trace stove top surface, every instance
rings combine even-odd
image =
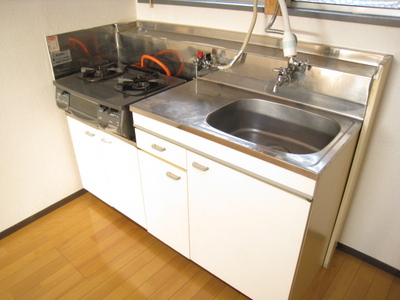
[[[108,64],[105,69],[111,69],[112,75],[108,76],[99,75],[93,76],[97,68],[82,68],[81,72],[54,80],[55,86],[70,93],[71,94],[99,104],[108,106],[117,109],[123,107],[152,95],[186,82],[186,80],[170,76],[165,75],[155,71],[134,66],[127,66],[123,71],[115,69],[115,65]],[[88,75],[90,79],[87,80]]]
[[[102,81],[122,74],[125,72],[120,68],[119,68],[117,63],[106,63],[108,64],[99,65],[95,67],[83,67],[82,66],[81,71],[77,76],[78,78],[87,82],[97,82]]]

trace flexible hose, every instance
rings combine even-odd
[[[170,70],[166,67],[164,63],[163,63],[159,60],[149,55],[142,55],[141,60],[141,64],[140,66],[144,68],[145,66],[145,62],[144,64],[145,59],[148,59],[158,64],[165,72],[167,76],[171,76],[171,74]]]
[[[181,56],[177,51],[170,49],[167,49],[163,50],[154,55],[154,57],[160,56],[166,53],[171,53],[175,55],[179,61],[180,65],[180,66],[177,72],[174,76],[179,76],[182,72],[184,68],[184,62]]]
[[[275,7],[275,9],[271,19],[268,24],[266,28],[265,27],[265,32],[270,33],[278,34],[282,34],[283,36],[284,31],[282,30],[277,29],[273,29],[272,27],[276,20],[280,6],[279,3],[279,1]]]
[[[90,53],[86,46],[80,41],[74,38],[68,38],[68,40],[72,48],[76,49],[72,42],[74,42],[80,45],[85,53],[90,55]]]
[[[287,57],[293,57],[297,55],[297,40],[294,34],[292,33],[289,18],[289,16],[285,0],[278,0],[279,4],[280,5],[282,14],[284,26],[283,43],[283,48],[284,56]]]
[[[284,31],[286,32],[290,32],[291,34],[291,28],[289,20],[289,16],[285,0],[278,0],[281,10],[283,19],[284,27]]]
[[[246,36],[241,48],[234,58],[229,64],[222,66],[218,66],[218,70],[219,69],[223,70],[231,68],[241,56],[246,48],[252,34],[257,18],[257,8],[258,0],[254,0],[253,5],[253,15],[252,20],[250,25]]]

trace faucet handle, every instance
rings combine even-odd
[[[286,74],[287,76],[287,68],[280,67],[278,68],[273,68],[274,73],[275,72],[278,72],[278,76],[281,75],[285,76]]]
[[[292,70],[294,72],[299,72],[304,73],[308,68],[308,59],[307,59],[303,62],[295,57],[290,57],[289,61],[288,62],[288,69]]]
[[[277,78],[277,82],[278,82],[281,84],[279,85],[288,84],[290,83],[292,79],[291,77],[291,73],[290,73],[288,68],[278,67],[280,68],[273,68],[274,73],[275,72],[278,72]]]
[[[303,62],[299,61],[299,63],[298,70],[303,73],[307,70],[309,69],[308,62],[309,64],[309,60],[307,59]]]

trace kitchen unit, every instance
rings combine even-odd
[[[122,212],[141,226],[146,227],[146,219],[143,205],[141,183],[139,171],[137,153],[138,151],[134,144],[119,139],[113,136],[75,119],[67,116],[69,126],[83,187],[112,207]]]
[[[123,64],[118,61],[118,57],[116,53],[113,26],[105,26],[100,28],[85,30],[83,35],[79,32],[66,33],[48,38],[49,49],[58,49],[50,52],[54,69],[56,92],[56,103],[58,107],[66,112],[69,126],[83,187],[105,202],[145,228],[147,227],[138,160],[138,151],[136,147],[132,116],[129,110],[129,105],[153,94],[184,83],[184,79],[164,75],[157,71],[142,67],[132,63]]]
[[[168,206],[168,216],[174,219],[168,225],[169,233],[181,242],[185,242],[190,254],[189,258],[250,297],[257,299],[267,294],[277,299],[286,299],[291,286],[311,204],[304,198],[248,175],[191,151],[179,154],[187,159],[187,181],[185,172],[178,173],[185,193],[177,192],[172,189],[164,189],[164,182],[171,181],[168,173],[172,166],[164,167],[165,162],[144,152],[139,153],[139,159],[141,170],[145,205],[156,200]],[[177,146],[154,135],[137,130],[138,147],[142,148],[142,138],[152,141],[146,145],[164,145],[165,152],[170,151]],[[173,129],[148,118],[134,114],[139,128],[158,128],[158,132]],[[154,220],[161,228],[165,227],[164,217],[160,216]],[[175,243],[165,242],[180,253],[183,253]],[[170,224],[176,224],[176,218],[184,220],[179,227]],[[154,191],[152,197],[146,197],[146,189]],[[272,285],[260,285],[263,281],[280,283]],[[226,149],[213,145],[223,154],[227,154]],[[162,233],[152,233],[160,239],[164,240]],[[165,211],[159,204],[156,210],[161,213]],[[151,184],[155,179],[157,184]],[[151,234],[149,221],[148,229]],[[198,141],[202,144],[206,141]]]
[[[299,80],[280,87],[278,95],[272,93],[276,78],[271,69],[285,65],[275,40],[255,35],[242,61],[229,70],[219,70],[216,66],[198,65],[195,52],[204,51],[217,56],[217,63],[223,57],[232,58],[242,36],[215,30],[213,34],[200,28],[176,25],[139,22],[137,27],[114,31],[115,43],[118,63],[129,64],[148,53],[158,56],[179,48],[178,73],[187,80],[194,74],[200,76],[186,83],[179,84],[124,105],[124,110],[120,112],[118,106],[107,104],[104,95],[110,95],[108,82],[94,85],[78,81],[72,87],[65,84],[70,75],[63,74],[55,83],[58,88],[72,95],[80,96],[90,90],[90,98],[98,110],[94,115],[97,130],[101,132],[112,130],[111,135],[119,135],[119,139],[129,137],[137,148],[138,169],[142,190],[131,189],[126,193],[141,194],[146,227],[150,233],[250,297],[261,300],[267,294],[276,299],[298,299],[308,286],[321,265],[329,263],[329,248],[336,243],[332,233],[339,224],[336,220],[346,200],[342,198],[348,178],[353,176],[352,161],[358,162],[365,147],[365,136],[385,81],[391,60],[390,56],[299,44],[300,53],[310,61],[307,71]],[[132,134],[122,134],[121,119],[118,115],[130,120]],[[132,118],[127,117],[127,104],[133,113]],[[125,100],[131,96],[116,95]],[[69,114],[72,110],[61,105]]]
[[[188,161],[195,165],[189,169],[188,179],[190,230],[190,241],[191,259],[236,288],[254,299],[261,299],[265,294],[274,299],[286,299],[292,282],[311,203],[303,198],[230,168],[193,152],[188,152]],[[200,164],[209,169],[205,171],[197,169],[196,164]],[[261,281],[265,288],[260,289]],[[266,283],[277,282],[272,285]]]
[[[340,202],[340,198],[346,178],[340,177],[340,171],[348,172],[357,138],[357,134],[347,141],[345,150],[333,159],[335,163],[326,168],[324,177],[312,178],[305,173],[290,170],[216,142],[204,132],[199,132],[181,123],[172,125],[171,120],[179,117],[173,109],[169,120],[164,116],[169,110],[164,110],[166,101],[184,110],[200,103],[208,103],[215,94],[224,99],[228,94],[223,87],[213,88],[214,83],[198,80],[159,95],[137,103],[131,106],[133,113],[136,127],[159,139],[187,150],[187,178],[189,239],[190,258],[197,263],[253,299],[262,299],[264,295],[273,295],[275,299],[299,298],[308,286],[323,262],[330,235]],[[233,89],[235,96],[253,95],[251,93]],[[181,97],[188,95],[188,89],[193,97],[186,101]],[[359,130],[359,124],[355,123],[352,130]],[[139,149],[141,142],[141,134],[137,138]],[[195,116],[201,118],[202,112]]]
[[[189,250],[189,234],[187,192],[186,150],[137,129],[136,133],[138,142],[138,147],[144,150],[139,150],[139,156],[140,170],[147,221],[147,228],[149,232],[173,248],[186,257],[190,257]]]

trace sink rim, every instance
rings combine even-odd
[[[284,104],[257,98],[248,98],[244,99],[238,99],[220,107],[209,113],[205,118],[206,123],[215,129],[231,136],[261,147],[265,147],[272,150],[297,155],[304,155],[313,154],[321,151],[326,147],[340,134],[341,126],[339,122],[331,117]],[[281,151],[276,148],[276,144],[269,145],[261,143],[241,137],[234,132],[240,132],[246,130],[255,132],[260,131],[265,132],[265,135],[284,142],[290,140],[294,141],[281,146],[286,149],[291,144],[303,148],[301,152],[285,151]],[[285,125],[285,123],[294,128],[291,129],[299,129],[306,130],[306,133],[312,134],[313,130],[317,135],[319,132],[324,140],[320,142],[324,145],[316,145],[315,142],[319,142],[321,139],[315,140],[309,137],[309,143],[301,139],[296,139],[296,136],[291,131],[286,128],[282,129],[279,125]],[[235,126],[243,122],[245,123],[250,120],[243,118],[243,113],[249,113],[252,117],[256,115],[260,116],[262,122],[271,122],[271,124],[266,124],[271,130],[264,130],[264,126],[258,126],[260,122],[256,124],[250,121],[252,127],[247,127]],[[321,121],[331,132],[316,130],[310,125],[320,125]],[[304,149],[316,149],[316,151],[308,152]],[[258,113],[256,109],[260,109],[265,113]],[[227,113],[233,114],[228,117]],[[244,105],[244,109],[239,109]],[[279,133],[284,133],[286,130],[286,135]],[[311,145],[310,141],[315,143]],[[264,112],[269,109],[268,113]]]
[[[315,179],[325,168],[347,145],[358,138],[363,121],[348,114],[334,111],[286,98],[279,95],[260,93],[234,86],[198,78],[130,105],[130,110],[157,120],[187,132],[248,155]],[[206,116],[215,110],[232,102],[245,98],[256,98],[265,101],[271,101],[302,109],[329,117],[337,121],[341,126],[341,131],[331,143],[321,151],[310,155],[297,154],[295,155],[287,154],[253,144],[224,133],[210,126],[206,121]],[[339,99],[326,97],[325,101],[339,102],[341,107],[344,102]],[[347,107],[351,110],[357,107]]]

